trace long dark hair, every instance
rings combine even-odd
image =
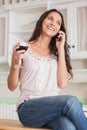
[[[31,38],[30,36],[29,42],[32,41],[37,40],[39,37],[42,31],[42,24],[44,20],[49,14],[49,13],[53,12],[57,12],[61,17],[62,21],[60,29],[62,31],[65,33],[66,38],[64,46],[65,54],[65,58],[66,62],[67,70],[70,74],[72,79],[73,75],[72,70],[72,67],[70,61],[69,46],[67,43],[67,36],[65,27],[64,22],[63,15],[61,14],[62,13],[55,9],[51,9],[49,10],[48,10],[42,14],[38,21],[37,20],[36,26],[33,32]],[[52,37],[52,38],[49,45],[50,53],[55,55],[55,57],[56,55],[58,60],[58,51],[56,47],[56,38],[55,37],[57,36]]]

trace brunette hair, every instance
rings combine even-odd
[[[30,37],[29,41],[33,41],[38,39],[42,31],[42,24],[44,20],[51,12],[55,12],[59,14],[61,17],[62,21],[60,29],[62,31],[65,33],[65,37],[66,37],[64,46],[65,54],[65,58],[66,62],[67,70],[71,77],[72,78],[73,77],[72,68],[70,61],[70,56],[69,49],[70,47],[67,43],[67,36],[65,27],[64,22],[63,15],[61,14],[62,13],[55,9],[51,9],[49,10],[48,10],[41,15],[37,22],[34,30],[31,37]],[[58,51],[56,47],[56,36],[52,37],[52,38],[49,45],[50,53],[55,55],[57,58],[58,60]]]

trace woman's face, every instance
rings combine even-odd
[[[56,12],[52,12],[48,14],[48,15],[44,20],[42,26],[42,33],[47,35],[51,37],[55,36],[59,31],[61,26],[62,20],[60,14],[59,14]]]

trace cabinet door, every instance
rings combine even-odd
[[[5,13],[0,13],[0,63],[6,62],[7,60],[7,36],[8,38],[7,34],[8,36],[7,27],[8,27],[7,24],[8,24],[7,20],[8,22],[7,18],[8,20],[7,13],[3,12]]]
[[[52,6],[53,9],[53,7],[57,9],[63,14],[66,27],[67,35],[68,43],[70,46],[70,52],[72,59],[76,59],[87,58],[87,1],[83,0],[84,1],[76,2],[64,3],[62,2],[61,4],[61,2],[57,5]]]
[[[10,66],[11,60],[11,56],[13,45],[17,44],[17,42],[24,41],[28,41],[31,36],[35,26],[36,22],[42,13],[47,10],[47,5],[39,6],[39,8],[37,4],[34,8],[33,4],[32,6],[29,6],[25,8],[17,8],[13,10],[10,10],[9,13],[9,42],[8,57],[8,62]]]
[[[85,1],[75,2],[74,1],[71,5],[71,3],[66,5],[67,9],[67,24],[68,34],[67,32],[68,38],[68,42],[70,45],[70,50],[72,59],[78,59],[87,58],[87,44],[86,46],[87,42],[87,1],[83,0]]]
[[[68,43],[70,47],[70,51],[72,54],[72,49],[74,48],[72,44],[72,7],[71,3],[64,3],[62,2],[61,4],[61,0],[59,3],[55,5],[56,4],[52,5],[51,4],[51,8],[55,8],[62,13],[64,20],[66,30],[67,36],[67,43]]]
[[[76,45],[77,57],[82,58],[87,58],[87,0],[86,2],[82,2],[76,3],[74,7],[76,11],[75,14],[76,12],[76,26],[77,24],[76,30],[77,28],[76,33],[77,33],[76,36]]]

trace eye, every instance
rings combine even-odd
[[[57,21],[56,24],[60,26],[61,26],[61,22],[59,21]]]
[[[48,20],[53,20],[53,17],[48,17]]]

